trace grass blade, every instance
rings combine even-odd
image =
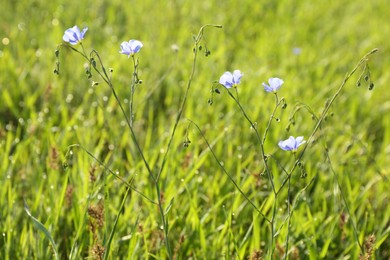
[[[59,259],[58,254],[57,247],[55,242],[53,238],[50,233],[40,221],[33,216],[32,215],[27,205],[27,204],[25,200],[24,207],[24,208],[27,214],[33,222],[34,224],[38,229],[39,230],[43,232],[46,237],[50,242],[51,243],[54,254],[55,259]]]

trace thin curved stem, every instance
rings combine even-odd
[[[314,128],[305,145],[304,146],[302,151],[298,157],[290,171],[290,173],[288,177],[284,180],[276,193],[279,193],[280,191],[288,181],[288,180],[291,176],[291,174],[295,169],[298,165],[298,164],[302,159],[309,145],[314,137],[314,136],[320,128],[327,115],[330,108],[333,104],[343,89],[350,78],[362,64],[366,63],[367,62],[369,57],[378,51],[378,50],[379,49],[375,48],[362,57],[360,61],[357,64],[352,70],[351,72],[347,73],[340,86],[330,100],[326,105]]]
[[[250,199],[244,192],[240,187],[235,181],[231,175],[229,174],[225,168],[221,163],[210,144],[198,125],[193,121],[189,119],[186,119],[189,121],[195,126],[199,133],[202,137],[209,149],[218,165],[222,169],[225,174],[241,194],[254,209],[269,223],[272,223]]]
[[[260,148],[262,160],[264,164],[264,166],[266,170],[267,175],[271,184],[273,192],[275,193],[275,188],[271,173],[268,166],[267,159],[265,155],[264,147],[263,142],[257,129],[257,127],[255,123],[251,120],[238,100],[229,90],[228,88],[227,91],[229,95],[230,95],[239,107],[246,120],[250,123],[251,126],[254,130],[257,138],[260,145]]]
[[[85,151],[88,155],[101,165],[102,167],[128,187],[135,192],[140,195],[148,201],[152,203],[153,204],[157,205],[158,203],[154,201],[141,192],[139,191],[123,178],[110,169],[106,164],[95,156],[88,150],[83,146],[79,144],[75,144],[68,146],[68,149],[74,148],[75,147],[80,148]]]
[[[167,156],[171,146],[175,133],[183,112],[187,100],[188,94],[192,84],[193,79],[195,74],[197,58],[198,54],[199,46],[200,43],[203,38],[203,36],[205,28],[209,27],[222,28],[222,26],[220,25],[206,24],[200,28],[198,35],[195,38],[195,44],[193,49],[194,53],[194,57],[193,59],[191,73],[187,83],[187,87],[178,113],[173,127],[172,130],[164,156],[156,178],[156,181],[158,181],[165,166],[166,160],[167,160]]]

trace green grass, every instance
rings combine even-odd
[[[288,236],[289,259],[358,259],[362,252],[367,255],[366,240],[375,237],[372,259],[388,259],[390,255],[389,159],[390,129],[388,82],[390,25],[386,22],[390,14],[388,1],[194,1],[20,1],[3,2],[0,12],[0,178],[0,259],[52,259],[57,251],[60,259],[100,258],[105,249],[107,259],[168,259],[169,255],[165,241],[166,231],[172,259],[246,259],[257,255],[267,259],[284,258]],[[85,59],[68,48],[60,48],[60,76],[53,74],[56,61],[54,51],[61,42],[64,31],[74,25],[90,27],[83,42],[86,51],[97,50],[107,68],[113,68],[112,83],[127,113],[133,68],[132,61],[119,53],[120,42],[138,38],[145,45],[139,54],[139,76],[144,82],[137,87],[134,98],[135,120],[133,130],[153,174],[160,169],[192,69],[194,38],[204,24],[221,24],[223,28],[206,28],[190,91],[159,181],[161,205],[169,230],[164,230],[159,208],[116,178],[116,173],[145,196],[157,203],[156,188],[136,147],[119,106],[107,84],[94,72],[93,80],[100,84],[92,87],[85,74]],[[326,118],[305,151],[302,161],[308,177],[300,178],[299,166],[290,177],[290,219],[288,213],[288,185],[283,187],[275,200],[264,166],[256,135],[237,104],[222,86],[220,95],[215,94],[212,107],[207,104],[213,84],[226,71],[238,69],[245,73],[238,90],[240,103],[262,137],[275,104],[274,96],[264,91],[261,83],[276,75],[286,81],[278,93],[279,98],[284,97],[288,105],[286,109],[278,109],[275,115],[281,122],[272,121],[263,147],[266,155],[272,155],[267,162],[277,189],[281,187],[286,175],[281,166],[288,171],[294,167],[294,156],[279,149],[277,143],[290,135],[310,137],[316,123],[312,114],[302,107],[294,116],[295,124],[285,131],[295,110],[301,104],[308,105],[316,117],[320,117],[326,104],[362,57],[376,47],[380,50],[369,58],[368,64],[375,87],[370,92],[364,79],[360,88],[355,87],[363,66],[350,78],[331,107]],[[271,226],[261,214],[273,222],[275,236],[272,240]],[[241,193],[232,180],[260,211],[256,210]],[[187,149],[182,145],[187,136],[191,142]],[[300,55],[293,54],[294,48],[300,48]],[[212,52],[210,56],[203,55],[206,48]],[[172,44],[180,48],[176,53],[172,48]]]

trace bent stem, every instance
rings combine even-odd
[[[272,258],[274,249],[275,226],[276,208],[277,198],[277,194],[272,175],[267,162],[268,158],[265,154],[264,145],[268,131],[269,131],[271,123],[275,116],[277,109],[284,101],[284,99],[279,100],[277,94],[275,94],[275,101],[276,101],[274,109],[271,115],[264,133],[263,138],[261,138],[256,125],[249,117],[240,103],[238,99],[238,92],[236,97],[227,89],[228,93],[233,99],[239,107],[246,120],[250,123],[251,126],[254,130],[257,138],[260,145],[260,150],[262,159],[265,169],[268,178],[271,185],[274,198],[273,205],[272,213],[272,217],[269,221],[271,228],[270,241],[271,247],[269,251],[270,258]]]
[[[267,174],[272,187],[273,192],[275,195],[275,188],[271,173],[269,169],[267,161],[267,157],[265,155],[264,148],[264,144],[257,129],[257,125],[251,120],[247,114],[237,98],[227,89],[228,94],[230,95],[239,107],[242,113],[245,118],[249,123],[250,124],[252,129],[254,129],[256,136],[260,145],[260,148],[262,160],[266,169]]]
[[[290,183],[290,179],[292,175],[292,173],[296,168],[299,164],[303,157],[309,145],[313,141],[314,136],[321,127],[323,122],[327,115],[330,108],[345,86],[348,81],[358,68],[367,63],[370,56],[377,52],[379,49],[375,48],[362,57],[355,67],[353,68],[351,72],[347,73],[340,86],[330,100],[326,105],[313,130],[306,143],[303,148],[302,152],[300,154],[297,158],[288,175],[281,185],[277,193],[278,194],[285,185]],[[356,226],[352,220],[355,237],[362,254],[364,254],[364,248],[359,239],[359,233]],[[336,175],[332,167],[331,167],[332,171],[336,178],[338,186],[342,195],[343,200],[349,214],[351,215],[347,202],[342,191]],[[330,160],[328,153],[326,153],[327,158],[331,166]]]
[[[83,146],[79,144],[75,144],[68,146],[68,152],[73,148],[77,147],[78,148],[82,149],[85,152],[92,158],[97,162],[107,171],[116,178],[129,188],[138,194],[151,203],[157,205],[158,203],[154,201],[144,194],[138,190],[122,177],[120,176],[109,168],[106,164],[95,156],[88,150]]]
[[[325,155],[326,153],[326,159],[328,160],[330,167],[330,169],[332,172],[336,181],[338,187],[340,191],[341,196],[347,211],[350,217],[352,215],[348,205],[347,200],[342,189],[341,188],[340,182],[339,182],[337,174],[334,169],[328,152],[326,150]],[[359,240],[359,235],[356,224],[355,223],[352,217],[351,217],[351,221],[354,232],[355,238],[360,248],[362,255],[364,254],[364,248],[360,241]]]
[[[355,74],[356,70],[360,67],[365,63],[368,62],[369,57],[373,54],[379,50],[375,48],[362,57],[361,59],[351,72],[346,75],[342,83],[338,89],[327,104],[326,105],[313,130],[306,143],[303,147],[303,149],[291,169],[287,178],[285,179],[276,193],[278,194],[280,191],[288,181],[288,180],[291,176],[291,174],[295,169],[298,165],[298,164],[302,159],[308,147],[318,130],[321,128],[322,124],[326,117],[330,108],[352,75]]]
[[[148,163],[138,142],[132,126],[132,122],[127,115],[117,95],[110,79],[107,74],[101,61],[100,56],[98,56],[102,69],[104,73],[104,77],[98,72],[106,81],[110,87],[121,109],[131,133],[132,138],[136,146],[139,153],[140,154],[154,185],[157,197],[158,207],[162,223],[163,223],[164,237],[166,248],[168,253],[169,259],[172,259],[172,252],[170,246],[168,234],[168,223],[165,217],[162,202],[161,193],[158,181],[154,175]],[[96,67],[95,68],[96,71]]]
[[[134,68],[131,87],[130,108],[130,119],[126,112],[115,90],[110,77],[108,75],[104,66],[101,58],[97,51],[93,50],[90,54],[90,57],[87,56],[82,43],[82,52],[71,46],[62,44],[61,46],[65,46],[82,55],[89,63],[110,88],[122,112],[131,133],[131,137],[140,155],[152,181],[155,187],[158,202],[157,203],[162,223],[163,223],[164,237],[169,259],[172,259],[172,253],[168,237],[168,221],[166,220],[162,202],[159,180],[167,159],[167,156],[171,146],[176,130],[184,109],[195,72],[196,65],[199,46],[200,43],[203,38],[205,28],[209,27],[222,28],[222,25],[216,25],[208,24],[201,27],[198,34],[195,38],[194,57],[190,77],[188,81],[186,91],[175,122],[162,162],[157,175],[154,175],[145,157],[136,137],[133,127],[133,100],[135,88],[139,81],[137,72],[138,68],[138,60],[136,63],[134,56],[132,56]],[[94,57],[97,57],[101,70],[98,68]]]
[[[225,168],[221,163],[210,144],[198,125],[193,121],[190,119],[186,119],[189,121],[195,126],[199,133],[202,137],[219,166],[228,177],[229,179],[234,185],[241,194],[254,209],[269,223],[272,223],[251,200],[244,192],[240,187],[235,181],[231,175],[229,174]]]
[[[178,113],[173,127],[172,130],[162,162],[157,175],[156,179],[157,183],[165,166],[166,160],[167,160],[167,156],[171,146],[175,133],[183,112],[187,99],[189,91],[191,87],[193,78],[195,74],[197,58],[199,49],[199,45],[201,42],[203,38],[205,28],[210,27],[218,28],[222,28],[222,26],[220,25],[207,24],[203,26],[202,26],[199,31],[196,37],[194,38],[195,42],[193,50],[194,51],[194,55],[192,65],[191,73],[187,83],[187,87]]]
[[[69,47],[82,55],[92,66],[96,72],[106,83],[110,88],[121,110],[131,134],[132,141],[133,141],[139,153],[152,181],[154,185],[157,196],[157,203],[164,231],[164,238],[169,259],[172,259],[172,252],[170,246],[168,235],[168,224],[165,218],[161,197],[161,194],[159,184],[150,167],[139,144],[136,136],[132,126],[132,122],[126,113],[124,108],[116,92],[110,77],[109,77],[103,64],[102,60],[100,56],[96,50],[92,50],[90,57],[86,56],[83,48],[83,53],[74,48],[69,46]],[[96,56],[100,66],[100,70],[97,66],[95,58]]]

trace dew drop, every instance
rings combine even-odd
[[[67,102],[65,103],[70,103],[73,99],[73,95],[72,94],[68,94],[65,100]]]
[[[2,39],[2,44],[5,45],[9,45],[10,41],[9,38],[6,37]]]
[[[52,20],[52,25],[55,26],[59,25],[59,20],[55,18]]]

